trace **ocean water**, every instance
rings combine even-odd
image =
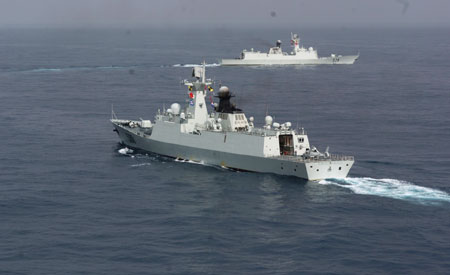
[[[341,274],[382,273],[399,274],[450,273],[450,148],[450,38],[448,29],[300,29],[129,30],[46,30],[30,29],[0,30],[0,215],[0,274],[13,274]],[[330,145],[330,152],[354,155],[356,160],[348,178],[309,182],[296,178],[254,173],[234,172],[222,168],[177,161],[155,155],[129,151],[121,145],[109,122],[111,105],[119,118],[152,118],[157,110],[174,102],[184,103],[186,92],[179,81],[190,76],[193,65],[204,61],[208,64],[207,74],[236,93],[235,102],[261,126],[266,110],[279,122],[289,121],[306,129],[311,142],[321,150]],[[280,38],[287,51],[290,31],[299,31],[304,45],[317,47],[320,55],[361,53],[360,59],[352,66],[220,67],[216,61],[222,57],[233,58],[244,48],[264,50]]]

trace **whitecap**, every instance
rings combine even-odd
[[[126,147],[124,148],[122,148],[118,150],[119,153],[124,155],[131,154],[134,152],[133,150]]]
[[[176,162],[187,163],[195,164],[206,165],[204,161],[199,161],[189,160],[176,158],[175,160]]]

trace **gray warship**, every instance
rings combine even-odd
[[[138,149],[181,160],[186,160],[238,170],[294,176],[308,180],[319,180],[327,178],[346,178],[354,162],[354,157],[328,153],[328,147],[323,153],[318,151],[316,147],[310,145],[308,137],[304,129],[293,129],[290,122],[280,123],[274,122],[272,116],[266,115],[263,127],[255,127],[253,117],[247,118],[244,112],[231,102],[233,95],[227,86],[221,86],[216,96],[219,100],[219,104],[215,103],[207,103],[205,99],[209,93],[214,93],[211,79],[206,79],[204,66],[193,68],[193,80],[184,80],[183,84],[187,86],[187,96],[185,107],[175,102],[167,109],[159,110],[153,120],[136,120],[118,119],[113,110],[111,121],[122,143],[129,148]],[[213,112],[208,112],[208,108],[213,108]]]
[[[253,48],[249,51],[243,50],[238,58],[230,59],[223,59],[218,62],[223,66],[239,66],[272,65],[312,65],[327,64],[331,65],[344,64],[353,64],[359,57],[359,53],[356,55],[349,55],[347,56],[332,54],[326,57],[319,57],[317,50],[312,47],[307,48],[300,46],[300,39],[298,35],[291,33],[291,44],[293,48],[292,52],[288,53],[283,51],[281,47],[281,41],[278,40],[275,47],[271,47],[267,53],[253,50]]]

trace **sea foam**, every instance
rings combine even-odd
[[[126,147],[124,148],[122,148],[118,150],[119,153],[125,155],[132,154],[134,151],[133,150]]]
[[[380,196],[403,200],[424,204],[435,204],[441,202],[446,202],[450,203],[450,195],[443,191],[431,188],[416,185],[410,182],[394,179],[377,179],[366,177],[362,178],[326,179],[319,182],[319,184],[328,185],[334,185],[349,189],[357,194]]]

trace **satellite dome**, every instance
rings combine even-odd
[[[273,121],[273,118],[270,116],[266,116],[265,119],[265,124],[267,125],[271,125]]]

